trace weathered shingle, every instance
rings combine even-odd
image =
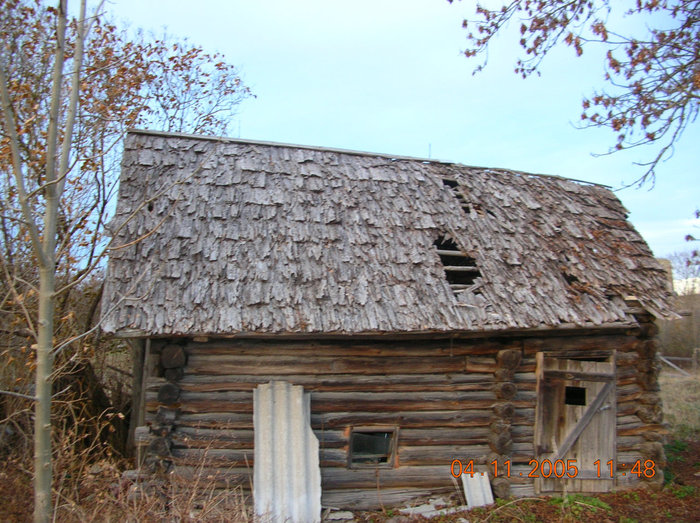
[[[111,226],[114,235],[103,302],[104,328],[107,332],[139,331],[150,335],[268,333],[350,333],[522,329],[567,324],[584,325],[628,321],[622,298],[633,294],[658,315],[667,308],[666,276],[642,239],[626,219],[626,212],[616,197],[605,188],[553,177],[412,159],[280,145],[136,132],[127,137],[117,212]],[[450,289],[433,242],[446,235],[462,249],[475,259],[480,272],[473,290],[456,294]],[[458,182],[456,188],[445,185],[444,178]]]

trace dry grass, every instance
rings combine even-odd
[[[678,439],[697,439],[700,435],[700,374],[693,377],[687,377],[674,373],[664,371],[659,378],[664,411],[664,420],[668,423],[673,436]]]
[[[83,478],[83,486],[87,495],[78,503],[66,498],[56,506],[57,521],[75,523],[101,522],[154,523],[163,521],[184,523],[191,522],[251,522],[250,505],[243,491],[238,487],[223,492],[201,479],[190,482],[176,476],[167,476],[158,483],[132,484],[121,479],[121,473],[112,463],[103,463],[98,474],[89,474]]]
[[[57,476],[54,486],[54,501],[55,521],[65,523],[123,522],[127,523],[176,522],[180,523],[197,522],[252,522],[252,504],[240,486],[225,490],[218,489],[212,480],[201,474],[190,480],[173,475],[165,475],[157,481],[134,483],[123,478],[123,469],[129,467],[128,461],[111,458],[85,462],[78,466],[79,457],[70,462],[58,455],[56,465]],[[8,503],[0,503],[0,522],[23,522],[32,520],[32,503],[31,462],[23,457],[17,456],[5,461],[0,467],[0,499],[12,500]]]

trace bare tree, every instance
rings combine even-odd
[[[36,334],[37,364],[35,386],[36,403],[34,436],[35,446],[35,522],[48,522],[51,514],[51,494],[52,476],[51,453],[51,398],[52,390],[50,377],[53,369],[53,341],[55,296],[56,248],[59,212],[59,202],[65,187],[72,146],[73,128],[77,112],[80,76],[83,56],[83,46],[88,28],[85,19],[85,0],[81,2],[80,17],[77,23],[77,36],[74,50],[70,97],[64,108],[64,116],[61,129],[59,119],[64,77],[67,0],[60,0],[57,11],[56,43],[49,106],[49,118],[46,141],[46,159],[43,179],[38,182],[43,194],[43,204],[40,209],[32,205],[33,192],[29,194],[25,181],[28,174],[26,167],[22,164],[20,151],[21,143],[17,131],[18,123],[8,87],[9,82],[5,72],[6,57],[3,51],[0,69],[0,94],[2,98],[3,120],[12,157],[12,169],[24,227],[29,234],[33,254],[36,258],[39,272],[38,315]]]
[[[468,46],[464,53],[467,57],[486,56],[490,42],[512,22],[519,22],[520,36],[518,44],[522,51],[515,64],[515,73],[526,77],[539,71],[542,60],[556,46],[570,46],[579,57],[589,45],[602,46],[606,52],[606,71],[604,79],[609,88],[583,100],[582,126],[604,126],[614,131],[618,137],[609,152],[649,145],[654,151],[649,159],[638,162],[645,170],[636,183],[653,182],[657,165],[673,153],[673,148],[687,127],[696,121],[700,107],[700,0],[509,0],[496,10],[477,5],[475,20],[463,20],[467,32]],[[636,23],[623,26],[634,30],[618,28],[625,17]],[[487,64],[485,59],[474,71],[480,71]]]
[[[672,265],[673,271],[674,286],[677,293],[682,296],[694,294],[700,294],[700,264],[698,264],[696,259],[697,253],[690,252],[677,252],[672,254],[668,257]]]
[[[81,0],[79,18],[69,20],[66,0],[58,0],[57,7],[47,7],[37,0],[4,0],[0,16],[0,101],[3,109],[0,115],[0,223],[1,329],[18,340],[30,340],[36,384],[18,395],[34,400],[35,521],[49,521],[51,513],[52,462],[51,433],[52,384],[56,377],[56,361],[93,329],[91,322],[99,297],[97,293],[86,317],[77,322],[69,297],[100,265],[105,252],[104,228],[115,189],[121,139],[127,127],[146,124],[163,126],[175,131],[225,132],[237,104],[250,93],[241,82],[234,67],[218,55],[205,53],[202,49],[162,39],[153,41],[129,38],[104,19],[100,3],[89,17],[85,0]]]

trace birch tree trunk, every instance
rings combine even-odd
[[[67,0],[59,0],[57,11],[56,41],[47,137],[45,176],[41,189],[44,197],[43,206],[34,206],[27,191],[24,177],[28,175],[27,169],[23,169],[19,152],[20,142],[17,132],[17,125],[8,88],[8,79],[5,74],[4,67],[0,67],[0,94],[6,131],[12,153],[12,167],[24,222],[28,230],[39,269],[39,293],[36,353],[34,458],[34,522],[47,523],[52,519],[52,466],[51,423],[54,315],[56,284],[56,240],[59,205],[65,185],[71,151],[72,136],[77,109],[85,34],[85,17],[86,1],[82,0],[75,47],[69,100],[65,108],[63,132],[59,133],[59,112],[62,104],[65,57],[65,39],[67,19]],[[37,212],[44,216],[41,228]],[[63,134],[63,139],[59,151],[59,136]]]

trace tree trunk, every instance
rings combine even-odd
[[[41,268],[40,276],[39,312],[35,391],[36,398],[35,413],[34,453],[35,471],[35,478],[34,482],[35,498],[34,519],[36,523],[49,522],[51,511],[52,464],[51,447],[51,408],[52,390],[51,377],[53,366],[53,342],[55,273],[53,267]]]

